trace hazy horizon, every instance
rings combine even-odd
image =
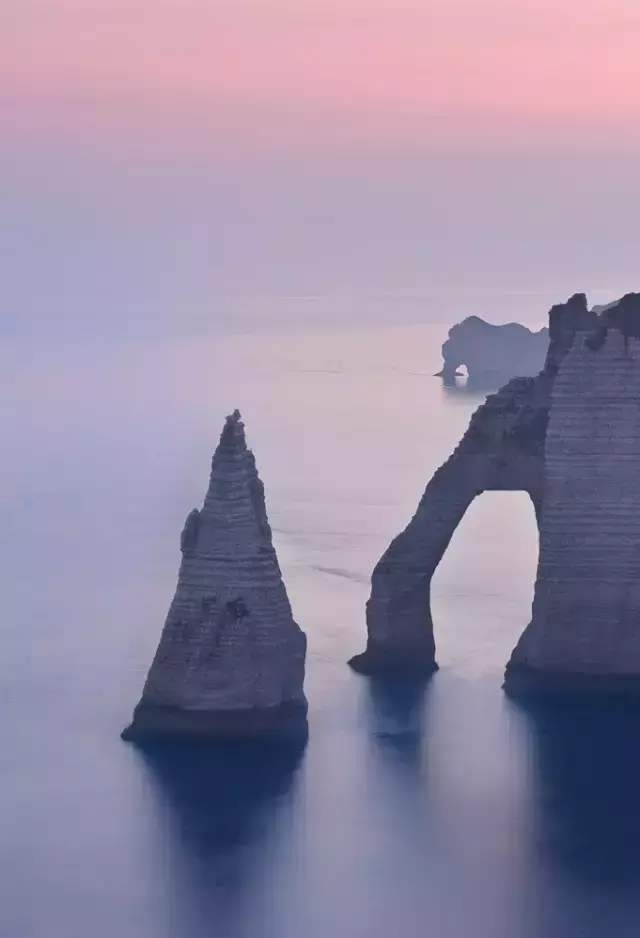
[[[331,320],[441,322],[473,312],[495,321],[515,319],[542,325],[549,305],[580,289],[600,303],[636,287],[635,220],[640,201],[637,161],[640,148],[640,10],[634,0],[595,0],[562,4],[530,0],[303,0],[294,6],[284,0],[109,0],[8,0],[0,12],[0,213],[2,336],[147,334],[208,329]]]

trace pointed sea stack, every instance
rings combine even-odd
[[[182,559],[176,593],[171,605],[158,648],[130,726],[121,734],[125,740],[140,741],[171,738],[306,740],[307,731],[307,703],[303,688],[307,639],[294,620],[274,548],[265,505],[264,488],[257,473],[254,456],[248,448],[239,411],[228,417],[212,462],[210,481],[203,507],[188,514],[181,539]]]

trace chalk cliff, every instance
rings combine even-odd
[[[554,382],[545,448],[544,504],[540,524],[540,553],[532,620],[514,651],[506,673],[506,687],[514,692],[532,690],[640,690],[640,294],[629,294],[603,312],[596,332],[579,333]]]
[[[467,370],[469,382],[485,387],[498,387],[513,376],[536,376],[543,367],[548,345],[549,337],[547,328],[534,332],[519,323],[491,324],[476,316],[470,316],[450,329],[448,338],[442,346],[443,368],[439,375],[446,381],[451,381],[458,373],[458,369],[464,365]]]
[[[130,726],[123,732],[124,739],[137,740],[160,737],[263,738],[303,738],[307,731],[307,704],[303,690],[306,638],[294,620],[274,548],[265,505],[264,488],[257,473],[254,456],[247,446],[239,412],[228,417],[212,462],[209,486],[202,509],[190,512],[181,537],[182,558],[177,587],[156,654]]]
[[[394,539],[373,572],[371,594],[367,606],[368,648],[349,662],[354,669],[366,674],[413,673],[429,674],[436,670],[434,634],[430,606],[430,591],[432,577],[457,527],[473,499],[484,490],[521,490],[530,494],[539,520],[543,510],[545,480],[544,451],[552,388],[558,371],[578,332],[592,332],[598,325],[598,316],[588,309],[585,295],[577,294],[566,303],[552,308],[549,315],[549,342],[544,368],[536,378],[515,378],[485,401],[473,415],[468,429],[452,456],[438,469],[426,488],[415,515],[405,530]]]

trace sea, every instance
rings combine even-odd
[[[365,613],[371,570],[393,536],[406,526],[432,473],[450,454],[485,395],[466,386],[444,387],[437,377],[444,325],[345,316],[308,325],[198,330],[92,341],[5,342],[0,351],[0,504],[0,935],[4,938],[594,938],[638,938],[640,926],[640,724],[625,706],[614,713],[594,705],[529,706],[506,699],[501,688],[504,665],[529,619],[537,561],[537,531],[532,506],[524,493],[484,493],[470,508],[434,577],[433,608],[440,671],[426,687],[404,682],[380,685],[352,672],[346,662],[366,644]],[[181,524],[204,497],[211,458],[226,414],[240,408],[266,491],[269,519],[294,614],[308,637],[309,744],[301,753],[219,747],[143,752],[119,739],[141,691],[176,584]]]

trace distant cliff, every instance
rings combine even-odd
[[[470,316],[450,329],[448,340],[442,345],[443,368],[439,375],[446,381],[452,381],[459,373],[458,368],[465,366],[471,383],[486,387],[499,387],[512,377],[528,377],[537,375],[543,367],[549,340],[548,328],[534,332],[516,322],[499,325],[491,324],[476,316]]]

